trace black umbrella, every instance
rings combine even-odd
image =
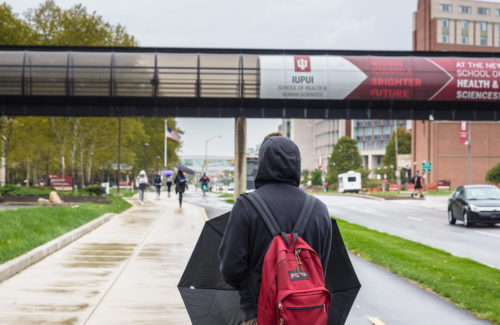
[[[220,273],[218,251],[224,231],[228,223],[230,211],[220,216],[207,221],[202,231],[189,261],[178,285],[179,290],[193,324],[224,324],[237,325],[241,323],[243,314],[239,308],[240,297],[238,292],[224,281]],[[328,317],[328,325],[344,324],[361,286],[351,263],[339,231],[336,221],[332,219],[333,242],[327,268],[326,287],[332,294],[332,302]]]
[[[176,168],[181,171],[189,174],[194,174],[194,171],[188,167],[180,165],[176,165]]]

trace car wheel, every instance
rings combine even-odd
[[[450,208],[448,211],[448,220],[449,224],[454,225],[456,223],[456,219],[454,218],[453,213]]]
[[[467,210],[465,210],[463,216],[463,220],[465,228],[466,227],[471,227],[472,225],[472,223],[470,222]]]

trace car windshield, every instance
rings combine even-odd
[[[470,200],[500,200],[500,189],[492,187],[481,187],[477,188],[473,188],[467,189],[467,199]]]

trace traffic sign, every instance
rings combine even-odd
[[[422,162],[422,171],[425,172],[431,172],[432,168],[431,162],[424,162],[426,161]]]

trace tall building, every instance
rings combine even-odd
[[[418,0],[417,10],[413,16],[413,49],[417,51],[453,51],[500,52],[500,2],[453,0]],[[427,121],[413,121],[412,132],[412,151],[413,171],[422,169],[422,162],[431,162],[431,172],[426,175],[431,183],[446,180],[451,182],[451,187],[455,188],[468,182],[468,160],[467,147],[459,142],[460,122],[442,121],[435,121],[431,115]],[[471,183],[485,183],[485,173],[500,161],[500,122],[474,122],[470,124],[471,136]],[[499,105],[498,102],[491,105]]]
[[[357,141],[358,149],[363,160],[363,166],[368,170],[372,170],[382,166],[382,159],[385,154],[386,147],[391,137],[395,130],[395,126],[409,128],[412,126],[405,120],[353,120],[352,129],[353,138]]]
[[[417,51],[453,51],[500,52],[500,3],[496,2],[456,0],[418,0],[417,10],[413,16],[413,49]]]

